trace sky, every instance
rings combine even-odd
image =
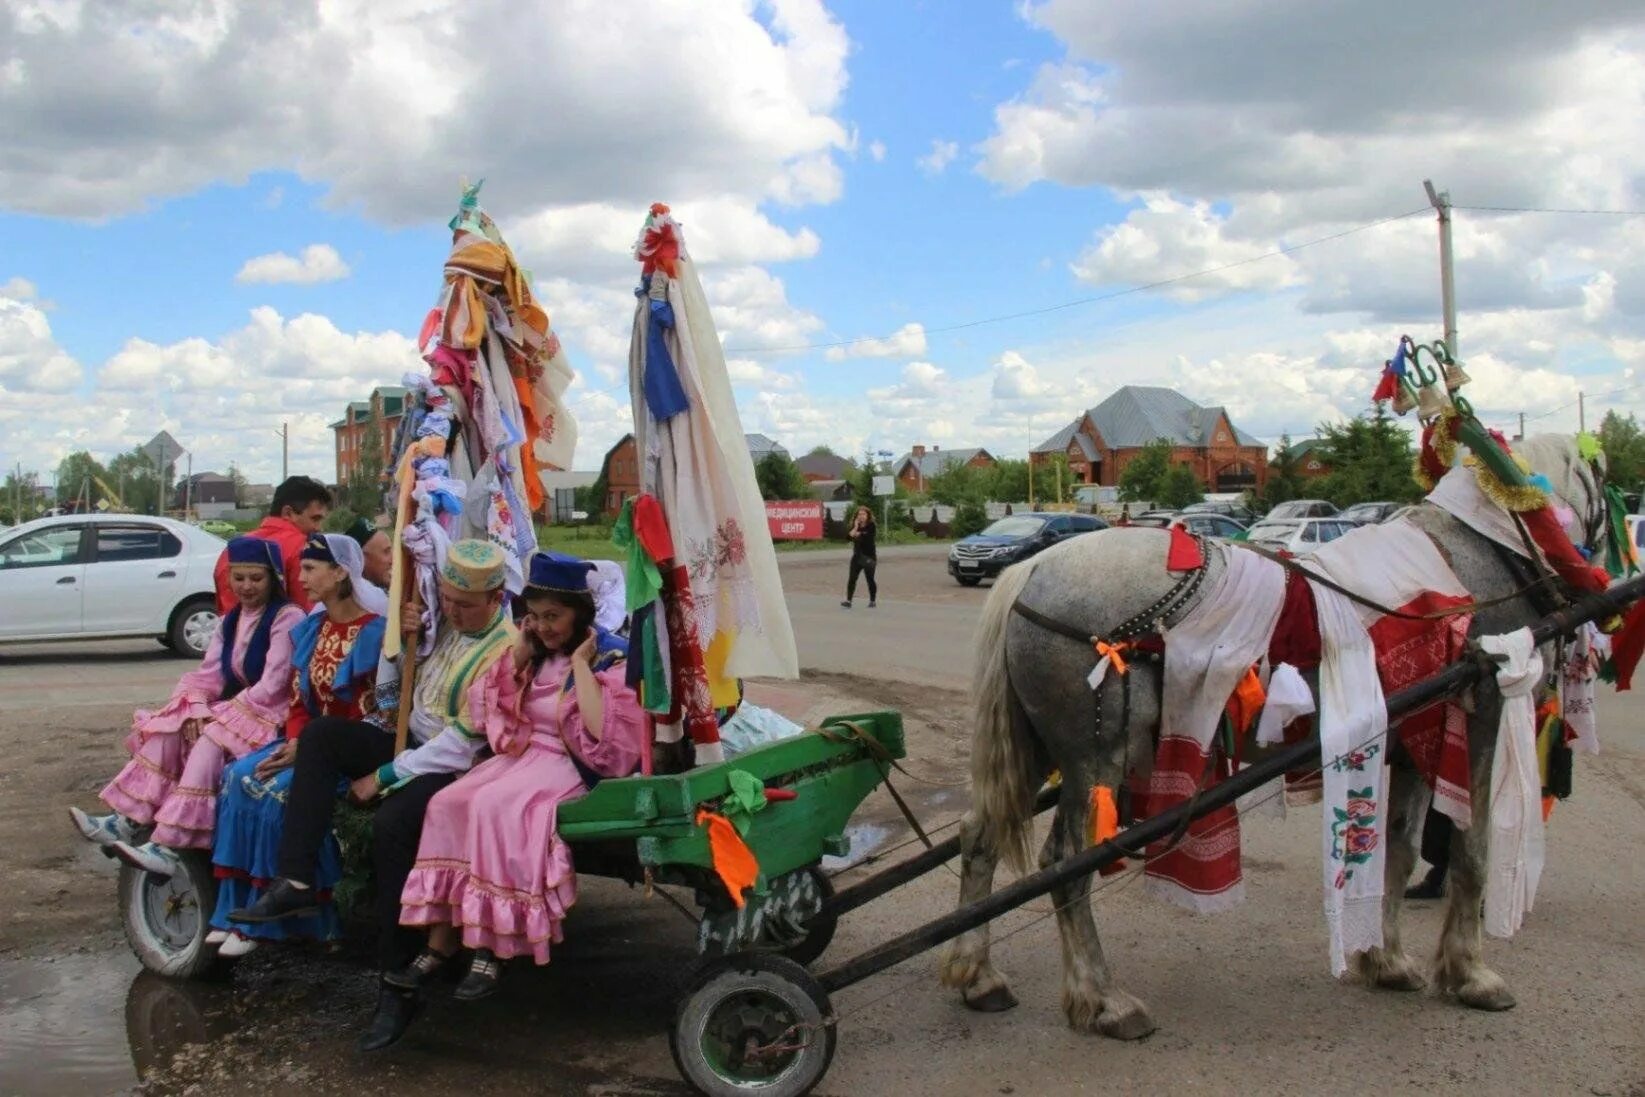
[[[421,368],[413,338],[437,294],[462,181],[485,179],[481,199],[526,267],[578,374],[566,398],[580,429],[575,466],[592,470],[630,424],[625,367],[638,268],[630,249],[651,201],[672,206],[713,307],[746,430],[767,433],[797,454],[823,443],[844,454],[940,445],[1018,456],[1124,384],[1163,385],[1228,409],[1236,424],[1270,442],[1361,413],[1399,336],[1442,336],[1436,225],[1421,183],[1429,177],[1454,200],[1459,343],[1473,404],[1489,426],[1570,431],[1605,414],[1645,412],[1645,214],[1645,147],[1645,6],[1594,0],[1361,4],[1312,0],[1026,0],[1022,4],[699,0],[643,4],[590,0],[272,0],[264,3],[14,0],[0,7],[0,466],[42,473],[79,448],[105,460],[167,429],[192,454],[195,471],[237,465],[254,483],[279,477],[281,424],[290,424],[291,471],[334,477],[331,424],[349,402]]]

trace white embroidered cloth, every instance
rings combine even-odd
[[[1536,749],[1535,694],[1543,676],[1543,662],[1528,628],[1504,635],[1483,637],[1479,643],[1486,652],[1507,656],[1497,670],[1497,684],[1503,698],[1491,775],[1490,828],[1485,887],[1485,931],[1496,937],[1511,937],[1531,910],[1544,861],[1544,832],[1541,811],[1541,786]]]
[[[1319,725],[1322,765],[1324,820],[1322,831],[1325,915],[1330,939],[1330,963],[1333,976],[1346,970],[1348,956],[1383,944],[1381,908],[1384,889],[1386,812],[1384,791],[1387,753],[1386,707],[1371,639],[1352,602],[1315,582],[1313,586],[1321,638]]]

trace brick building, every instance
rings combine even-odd
[[[998,461],[981,447],[957,448],[944,451],[938,446],[914,445],[909,453],[904,454],[892,464],[893,475],[910,492],[923,493],[931,479],[958,465],[985,468],[994,466]]]
[[[1294,443],[1285,453],[1296,462],[1296,469],[1304,478],[1315,479],[1322,478],[1330,473],[1331,469],[1321,458],[1320,448],[1323,440],[1316,438],[1307,438]]]
[[[624,435],[607,453],[602,463],[600,477],[605,484],[606,495],[603,505],[603,513],[608,517],[616,517],[620,512],[625,501],[639,494],[640,486],[636,444],[633,433]]]
[[[842,480],[848,479],[853,466],[847,460],[832,453],[820,452],[805,455],[796,460],[796,466],[805,480],[811,483]]]
[[[380,475],[387,467],[392,457],[392,446],[399,421],[405,410],[409,390],[399,386],[381,386],[373,390],[368,400],[351,402],[346,408],[344,417],[330,425],[334,432],[336,461],[336,485],[346,485],[361,471],[370,476]],[[371,454],[365,452],[366,441],[374,420],[377,428],[379,453]]]
[[[1161,438],[1172,443],[1171,462],[1188,466],[1209,492],[1261,491],[1266,479],[1269,459],[1266,444],[1235,426],[1222,406],[1202,406],[1172,389],[1146,386],[1124,386],[1030,451],[1030,463],[1037,463],[1056,453],[1065,454],[1074,482],[1116,486],[1125,467],[1150,444]]]

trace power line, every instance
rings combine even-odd
[[[943,334],[1011,320],[1029,318],[1142,293],[1299,251],[1356,234],[1429,211],[1431,207],[1423,207],[1387,217],[1300,243],[1285,246],[1242,259],[1098,295],[1073,300],[1054,305],[925,329],[926,334]],[[826,342],[762,348],[726,348],[725,353],[749,356],[847,347],[861,343],[890,340],[896,333],[881,336],[869,336]]]
[[[1530,207],[1453,205],[1452,209],[1479,212],[1594,215],[1605,216],[1645,216],[1645,210],[1621,210],[1599,209]]]

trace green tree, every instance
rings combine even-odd
[[[825,444],[818,444],[810,449],[804,456],[837,456],[836,452],[829,446]]]
[[[1173,464],[1160,479],[1154,500],[1161,506],[1173,509],[1179,509],[1204,500],[1204,488],[1198,477],[1187,464]]]
[[[949,465],[937,474],[926,478],[925,485],[927,494],[938,503],[956,507],[965,502],[972,501],[980,503],[987,501],[995,480],[992,470],[978,468],[964,463],[956,462]]]
[[[6,525],[20,524],[39,516],[41,509],[38,476],[35,472],[20,472],[15,469],[6,474],[4,485],[0,489],[0,522]]]
[[[1625,417],[1612,410],[1606,413],[1599,427],[1598,436],[1607,459],[1607,479],[1624,490],[1637,490],[1645,479],[1645,436],[1632,412]]]
[[[853,506],[868,506],[871,510],[875,510],[877,501],[873,491],[873,480],[875,476],[881,474],[875,457],[872,452],[865,452],[851,481],[853,496]]]
[[[1263,509],[1271,509],[1279,504],[1303,496],[1305,489],[1305,478],[1302,472],[1301,456],[1292,452],[1293,443],[1289,434],[1282,434],[1277,452],[1270,464],[1267,478],[1260,499]]]
[[[231,462],[227,474],[233,486],[235,508],[242,508],[246,506],[247,492],[247,480],[243,473],[234,462]]]
[[[1316,449],[1318,459],[1331,470],[1318,484],[1322,496],[1341,506],[1367,501],[1413,502],[1421,496],[1421,490],[1412,477],[1413,447],[1411,437],[1378,404],[1371,413],[1342,423],[1320,425],[1321,444]]]
[[[962,538],[981,531],[989,525],[984,504],[980,501],[968,499],[956,506],[954,515],[950,525],[950,533],[956,538]]]
[[[1171,457],[1172,446],[1168,439],[1161,438],[1147,444],[1139,455],[1133,458],[1121,472],[1118,483],[1120,500],[1124,502],[1160,502],[1163,481],[1171,470]]]
[[[126,507],[136,513],[156,514],[160,512],[160,477],[151,460],[138,448],[112,458],[108,466],[108,482],[119,494]]]
[[[787,454],[774,451],[762,458],[755,466],[756,478],[762,497],[767,500],[788,500],[805,499],[811,497],[808,485],[794,462]]]
[[[107,499],[107,493],[98,484],[98,479],[107,481],[107,470],[86,451],[77,451],[70,454],[60,462],[57,472],[57,505],[66,507],[72,505],[82,504],[89,509],[95,509],[97,502]]]

